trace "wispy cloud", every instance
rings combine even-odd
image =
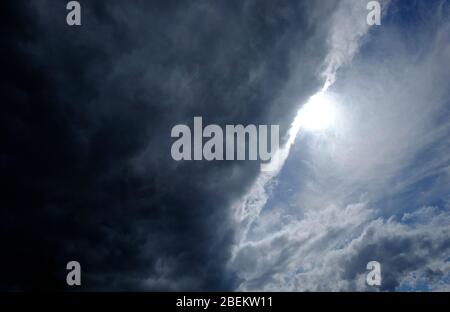
[[[375,29],[371,39],[359,55],[355,56],[367,30],[362,26],[351,31],[347,40],[338,33],[339,27],[331,31],[331,46],[336,47],[328,55],[324,72],[330,84],[335,83],[329,91],[340,111],[338,125],[326,135],[300,134],[292,151],[278,177],[260,185],[246,196],[252,200],[243,206],[253,210],[253,220],[247,221],[247,229],[235,251],[231,267],[240,269],[241,289],[250,290],[372,290],[365,283],[365,265],[372,260],[380,261],[384,270],[381,290],[393,290],[399,287],[412,287],[412,280],[427,280],[428,289],[444,289],[442,281],[448,274],[449,238],[448,195],[450,155],[449,91],[448,87],[450,62],[449,21],[439,5],[422,14],[434,14],[432,22],[423,20],[413,39],[403,34],[405,30],[394,24]],[[335,15],[333,22],[342,21],[342,30],[351,27],[345,20],[353,21],[356,17],[348,13],[359,14],[363,12],[345,3],[339,10],[344,20]],[[431,208],[430,203],[440,202]]]
[[[328,42],[328,52],[324,64],[324,70],[321,75],[325,77],[323,91],[329,88],[335,81],[335,76],[337,71],[340,67],[349,63],[357,52],[361,43],[361,39],[367,32],[369,28],[365,18],[367,14],[366,3],[359,1],[351,0],[341,1],[332,15],[329,25]],[[259,213],[267,201],[268,197],[267,190],[271,182],[279,173],[283,167],[297,136],[300,129],[301,118],[299,109],[296,115],[286,136],[287,136],[285,143],[276,153],[268,166],[270,169],[260,174],[249,191],[238,201],[234,203],[233,208],[238,223],[241,223],[241,240],[244,240],[249,227],[254,220],[258,217]],[[383,1],[383,8],[387,7],[388,1]],[[311,100],[317,95],[313,95]]]

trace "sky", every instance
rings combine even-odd
[[[445,0],[382,0],[381,26],[368,26],[366,0],[323,1],[253,0],[227,1],[82,1],[82,26],[66,25],[66,1],[3,1],[1,5],[1,135],[0,164],[2,180],[0,207],[0,290],[74,290],[66,285],[66,263],[76,259],[82,266],[82,291],[116,290],[141,291],[450,291],[450,275],[450,3]],[[258,161],[175,161],[171,156],[171,128],[178,124],[192,124],[194,116],[202,116],[204,124],[280,125],[282,160],[271,173],[263,172]],[[366,284],[367,262],[379,261],[383,280],[379,287]],[[310,120],[327,114],[331,116],[323,128]],[[324,103],[319,113],[304,113]]]

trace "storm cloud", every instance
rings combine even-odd
[[[3,289],[65,289],[65,264],[71,260],[80,261],[83,271],[83,289],[102,290],[114,289],[129,290],[230,290],[236,286],[235,275],[225,268],[234,236],[228,207],[248,186],[260,168],[255,162],[175,162],[170,156],[170,128],[177,124],[189,124],[194,116],[202,116],[205,122],[220,124],[280,124],[282,132],[286,131],[298,99],[303,99],[321,85],[317,69],[325,55],[325,26],[320,23],[335,6],[331,3],[324,6],[305,1],[218,1],[138,1],[133,3],[90,1],[82,2],[82,27],[67,27],[65,1],[17,1],[2,5],[2,141],[1,164],[3,181],[1,222],[2,238],[1,277],[0,284]]]

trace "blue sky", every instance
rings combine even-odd
[[[246,290],[372,290],[424,291],[449,289],[450,264],[448,260],[450,249],[450,140],[449,43],[449,4],[442,1],[392,1],[381,25],[373,28],[364,37],[361,48],[350,64],[341,67],[337,73],[335,83],[328,91],[338,111],[335,124],[324,131],[301,130],[282,170],[266,187],[268,198],[257,218],[253,222],[235,261],[240,264],[247,262],[252,263],[242,275],[246,281],[240,287]],[[380,287],[366,286],[364,278],[365,266],[371,260],[380,261],[384,282]],[[267,282],[262,287],[261,279]]]

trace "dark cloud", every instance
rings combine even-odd
[[[284,134],[299,103],[320,86],[316,69],[324,58],[326,26],[321,22],[333,5],[322,6],[306,1],[136,1],[131,4],[123,1],[82,1],[82,27],[68,27],[65,23],[65,1],[15,1],[1,4],[2,37],[1,54],[2,77],[1,154],[2,188],[0,225],[3,251],[0,262],[0,288],[10,290],[65,289],[65,265],[70,260],[80,261],[83,272],[83,289],[160,290],[230,290],[237,284],[234,274],[225,268],[234,236],[228,207],[249,185],[259,170],[258,164],[251,162],[193,162],[177,163],[170,158],[170,128],[176,124],[192,122],[193,115],[203,116],[205,123],[280,124]],[[299,71],[302,78],[291,79]]]

